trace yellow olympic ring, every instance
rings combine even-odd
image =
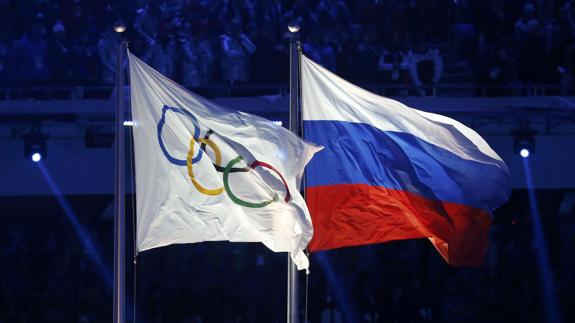
[[[209,195],[217,195],[221,194],[224,190],[224,186],[217,188],[213,189],[209,189],[202,186],[195,178],[193,173],[192,162],[194,150],[194,147],[196,140],[193,137],[190,141],[190,149],[187,156],[187,164],[188,174],[193,184],[198,191],[204,194]],[[205,144],[209,146],[214,151],[215,157],[215,164],[220,166],[221,160],[221,152],[217,146],[212,140],[204,138],[199,138],[197,141]]]

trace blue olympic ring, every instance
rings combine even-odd
[[[162,151],[168,160],[172,163],[176,165],[183,166],[187,166],[187,159],[178,159],[170,155],[165,146],[161,135],[163,127],[165,124],[165,118],[167,111],[171,111],[182,114],[190,118],[194,126],[194,132],[193,136],[194,140],[198,141],[200,136],[200,129],[196,118],[188,111],[184,109],[172,107],[165,105],[162,109],[162,114],[161,118],[158,123],[157,128],[157,132],[159,144]],[[192,164],[194,164],[199,161],[200,161],[203,155],[203,149],[198,149],[198,155],[192,159]]]

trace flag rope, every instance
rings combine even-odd
[[[133,254],[133,293],[132,297],[133,311],[133,323],[137,322],[136,321],[137,303],[137,262],[138,252],[137,248],[136,213],[135,196],[136,198],[135,185],[135,172],[134,161],[135,163],[134,151],[133,126],[132,125],[128,136],[129,140],[128,151],[129,156],[128,157],[130,168],[129,170],[131,191],[132,194],[131,199],[132,230]],[[133,121],[133,116],[131,107],[130,105],[129,112],[129,120]],[[130,85],[130,79],[128,76],[127,81],[129,87]],[[128,47],[126,44],[126,48]],[[129,68],[128,71],[129,74]]]
[[[308,323],[308,311],[309,291],[309,277],[310,275],[309,270],[306,274],[305,291],[304,319],[304,323]],[[305,253],[309,260],[309,250],[306,249]]]
[[[130,127],[129,143],[128,152],[129,150],[130,170],[130,174],[131,178],[130,182],[132,195],[131,200],[132,228],[133,254],[133,304],[133,323],[137,322],[136,321],[137,303],[137,259],[138,255],[137,246],[136,220],[135,191],[135,173],[134,169],[133,136],[133,127]],[[133,120],[131,114],[131,108],[130,111],[130,120]]]

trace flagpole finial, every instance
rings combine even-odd
[[[123,20],[119,19],[114,23],[113,27],[115,32],[118,33],[123,33],[126,29],[126,25]]]
[[[298,33],[300,31],[301,27],[298,23],[293,22],[289,24],[288,27],[289,32],[293,34]]]

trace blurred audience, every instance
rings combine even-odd
[[[0,8],[11,14],[0,17],[0,81],[4,85],[93,85],[114,83],[114,49],[117,37],[112,30],[113,23],[121,17],[127,23],[127,30],[123,36],[128,40],[130,49],[163,74],[188,87],[198,88],[220,83],[275,83],[287,81],[287,33],[287,24],[300,25],[304,53],[325,67],[359,84],[390,84],[399,89],[398,94],[430,95],[428,89],[439,82],[460,83],[462,72],[466,83],[485,85],[556,83],[562,94],[568,94],[573,83],[575,52],[575,9],[571,0],[553,1],[519,1],[489,0],[438,1],[424,0],[405,1],[293,0],[215,0],[130,0],[126,1],[46,0],[29,2],[13,0],[2,0]],[[456,72],[458,66],[466,66]]]
[[[436,85],[441,77],[443,69],[443,61],[438,48],[430,48],[427,42],[419,40],[411,51],[410,49],[406,55],[407,69],[411,78],[411,82],[416,88],[417,93],[420,97],[426,95],[426,92],[423,86]]]
[[[221,62],[221,77],[222,81],[233,84],[234,83],[244,83],[249,81],[249,66],[250,56],[254,54],[256,50],[256,46],[242,30],[242,25],[240,21],[234,20],[226,29],[224,33],[220,35],[220,43],[222,55]]]

